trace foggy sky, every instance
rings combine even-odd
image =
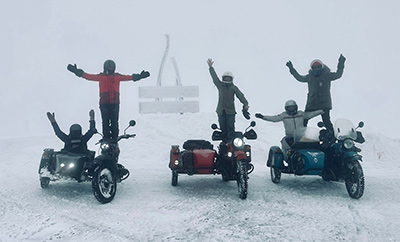
[[[48,110],[54,112],[62,129],[67,130],[71,123],[80,123],[85,128],[88,124],[88,111],[93,107],[100,130],[100,114],[98,106],[98,83],[84,80],[65,70],[68,63],[75,63],[86,72],[96,74],[102,71],[103,62],[107,59],[113,59],[117,65],[117,72],[124,74],[137,73],[144,69],[152,72],[150,77],[135,83],[131,82],[121,83],[121,98],[120,121],[124,123],[138,115],[138,86],[155,86],[158,72],[165,47],[165,35],[169,34],[171,41],[170,51],[163,73],[163,85],[175,85],[175,74],[170,57],[176,58],[183,85],[200,85],[200,112],[206,113],[215,112],[217,93],[208,72],[207,59],[212,58],[215,62],[214,67],[219,75],[228,70],[233,72],[235,84],[241,89],[249,101],[251,113],[277,114],[283,110],[284,102],[289,99],[295,99],[303,110],[306,102],[307,85],[296,81],[289,73],[285,63],[290,59],[300,74],[306,74],[313,59],[319,58],[335,72],[340,53],[347,58],[342,78],[332,83],[333,109],[331,113],[332,120],[343,117],[349,118],[356,122],[364,119],[367,129],[397,138],[400,128],[391,126],[400,116],[398,90],[400,86],[396,71],[400,40],[398,31],[400,3],[396,0],[378,1],[319,0],[241,1],[216,0],[188,1],[181,0],[159,1],[33,1],[3,1],[1,20],[1,85],[0,94],[1,130],[0,137],[16,136],[49,135],[53,132],[45,114]]]

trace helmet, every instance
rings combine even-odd
[[[232,73],[233,72],[227,71],[222,75],[222,82],[227,83],[232,83],[234,77]]]
[[[115,62],[112,60],[106,60],[104,63],[103,67],[104,71],[105,74],[107,75],[111,75],[115,72],[116,66]]]
[[[285,108],[286,112],[290,115],[294,115],[297,114],[298,108],[297,103],[293,100],[289,100],[288,101],[287,100],[285,104]]]
[[[321,60],[317,59],[314,60],[310,63],[310,67],[313,69],[319,67],[322,69],[324,66],[323,62]]]
[[[73,138],[80,138],[82,135],[82,129],[80,125],[78,124],[74,124],[70,126],[70,133],[69,135]]]
[[[323,71],[324,65],[321,60],[317,59],[316,59],[312,61],[310,65],[312,72],[313,75],[318,77],[319,76],[321,75]]]

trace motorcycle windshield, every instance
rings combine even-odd
[[[347,119],[338,119],[334,124],[334,132],[336,139],[341,140],[343,140],[347,138],[354,140],[357,138],[357,132],[356,132],[354,124],[349,120]]]
[[[317,128],[309,127],[306,127],[302,128],[297,128],[295,132],[295,142],[319,142],[319,129]]]

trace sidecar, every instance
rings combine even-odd
[[[50,181],[54,181],[62,179],[74,179],[78,181],[84,181],[88,179],[88,177],[93,159],[94,159],[95,152],[91,151],[86,154],[80,154],[63,151],[59,151],[57,152],[52,149],[46,148],[43,153],[41,161],[39,166],[39,170],[40,184],[42,188],[47,188]]]
[[[322,176],[325,164],[325,153],[320,150],[320,146],[318,134],[318,130],[308,128],[306,129],[302,129],[297,132],[295,137],[294,142],[285,154],[279,146],[272,146],[269,150],[269,154],[266,166],[270,168],[272,182],[279,183],[281,178],[281,173],[293,174],[301,176],[304,175],[318,175]]]
[[[216,174],[216,158],[217,154],[212,145],[209,141],[203,140],[188,140],[184,142],[182,151],[181,152],[178,145],[171,145],[169,167],[172,172],[172,186],[176,186],[178,182],[178,174],[186,174],[190,175],[201,174]]]

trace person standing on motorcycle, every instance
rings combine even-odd
[[[330,120],[330,111],[332,108],[332,103],[330,90],[331,88],[331,81],[337,80],[343,75],[344,65],[346,58],[341,54],[339,58],[336,72],[331,72],[330,68],[323,64],[322,61],[317,59],[312,61],[310,65],[311,69],[309,71],[307,75],[303,76],[298,73],[293,66],[292,62],[288,61],[286,65],[291,73],[297,81],[302,82],[308,83],[308,89],[307,102],[305,112],[308,112],[318,110],[322,110],[325,112],[321,115],[324,124],[327,129],[333,132],[333,126]],[[304,126],[307,126],[308,120],[309,119],[305,119]]]
[[[103,72],[99,74],[91,74],[85,73],[82,69],[78,69],[76,65],[68,64],[67,69],[76,75],[90,81],[95,81],[99,82],[100,96],[100,108],[102,120],[103,135],[105,139],[117,139],[119,131],[118,123],[119,115],[120,94],[119,90],[121,81],[129,81],[131,80],[135,82],[150,76],[149,72],[143,70],[140,74],[124,75],[115,72],[116,66],[115,62],[111,60],[105,60],[103,67]]]
[[[285,137],[282,138],[281,143],[282,151],[286,159],[287,152],[294,143],[295,139],[296,130],[304,129],[304,119],[310,119],[321,114],[323,114],[324,110],[319,110],[308,112],[304,112],[298,109],[297,103],[293,100],[288,100],[285,104],[285,111],[280,114],[272,116],[263,115],[260,113],[255,114],[256,117],[267,121],[274,122],[278,122],[283,121],[285,130]]]
[[[64,147],[61,151],[66,151],[74,153],[85,154],[90,152],[87,147],[87,143],[90,139],[97,131],[95,127],[94,110],[90,110],[89,114],[90,120],[89,119],[90,126],[89,130],[82,136],[82,127],[78,124],[74,124],[70,126],[70,130],[69,135],[65,134],[60,128],[58,124],[55,119],[55,113],[47,112],[47,116],[52,126],[57,137],[64,142]]]
[[[240,101],[243,105],[243,109],[242,111],[245,117],[249,120],[248,113],[248,108],[249,110],[248,102],[244,95],[237,86],[233,84],[233,74],[230,72],[225,72],[222,77],[222,82],[218,77],[213,67],[214,60],[208,58],[207,62],[209,67],[209,71],[213,80],[213,82],[217,88],[219,93],[218,104],[216,110],[220,127],[222,134],[223,140],[229,137],[230,133],[235,132],[235,117],[236,113],[235,109],[234,98],[235,94]]]

